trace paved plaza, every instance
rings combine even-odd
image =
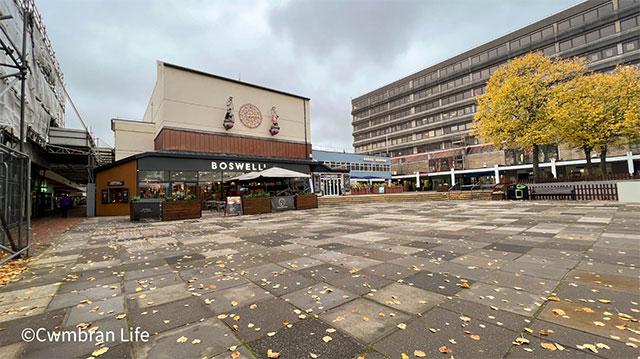
[[[201,220],[135,223],[123,217],[86,219],[55,239],[52,246],[32,261],[30,269],[18,280],[0,288],[0,358],[201,358],[268,358],[296,359],[313,358],[548,358],[637,358],[640,354],[640,326],[637,320],[640,307],[640,206],[609,202],[509,202],[453,201],[441,202],[364,204],[240,217],[222,217],[207,213]],[[45,332],[73,331],[90,333],[147,331],[151,337],[145,342],[128,333],[129,343],[118,338],[99,338],[84,342],[26,342],[20,337],[26,327]]]

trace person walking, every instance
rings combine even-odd
[[[68,214],[68,210],[71,204],[71,200],[65,192],[61,197],[60,200],[60,204],[62,212],[62,218],[67,218]]]

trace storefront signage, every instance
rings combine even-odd
[[[241,197],[239,196],[228,196],[226,201],[225,216],[228,215],[240,215],[242,214],[242,210]]]
[[[157,219],[161,218],[161,208],[162,202],[158,201],[153,202],[133,202],[132,208],[134,213],[133,214],[134,218],[142,219],[143,218]]]
[[[109,186],[122,186],[126,183],[123,181],[110,181],[106,184]]]
[[[261,171],[267,168],[267,164],[263,163],[240,162],[236,161],[211,161],[211,170],[236,171],[245,171],[249,172],[254,171]]]
[[[364,157],[362,160],[366,162],[376,162],[387,163],[387,160],[383,158],[375,158]]]
[[[271,197],[271,207],[273,211],[290,210],[291,210],[295,209],[294,196],[279,196],[275,197]]]

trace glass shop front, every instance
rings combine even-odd
[[[239,176],[249,172],[255,172],[274,167],[279,167],[306,174],[310,173],[310,161],[298,161],[303,163],[271,162],[251,160],[231,160],[145,157],[138,159],[137,182],[137,195],[143,200],[179,196],[193,196],[204,201],[211,200],[223,201],[228,196],[234,196],[267,192],[274,195],[287,190],[310,191],[310,184],[308,179],[257,179],[250,182],[234,180]]]

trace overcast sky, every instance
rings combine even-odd
[[[391,1],[369,0],[341,1],[326,0],[304,1],[213,1],[42,0],[37,3],[65,77],[67,88],[81,115],[99,138],[113,144],[110,118],[117,117],[140,119],[148,103],[156,78],[156,60],[160,60],[304,96],[311,98],[312,144],[352,150],[351,99],[581,2],[577,0],[453,0]],[[67,127],[81,127],[70,107],[67,106]]]

